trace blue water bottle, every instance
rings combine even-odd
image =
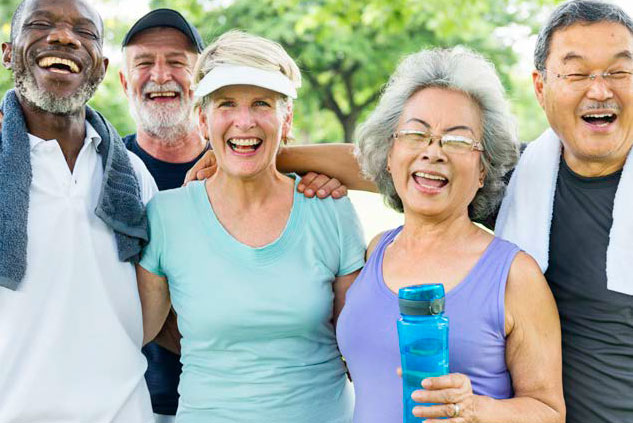
[[[444,316],[444,308],[445,296],[443,284],[430,284],[406,287],[399,290],[399,305],[401,316],[397,323],[402,370],[403,390],[403,423],[418,423],[427,420],[413,416],[412,410],[415,405],[425,405],[414,402],[411,397],[412,392],[421,388],[421,381],[426,378],[444,375],[449,373],[448,318]]]

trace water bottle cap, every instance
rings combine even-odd
[[[401,314],[408,315],[436,315],[444,312],[445,298],[444,288],[442,284],[426,284],[406,287],[399,290],[399,306]]]

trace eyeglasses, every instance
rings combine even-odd
[[[626,88],[632,86],[633,74],[633,70],[618,70],[594,74],[575,72],[565,74],[561,74],[545,69],[540,72],[545,72],[563,81],[571,88],[575,90],[587,90],[593,82],[595,80],[600,76],[607,85],[613,88]]]
[[[412,150],[420,151],[428,147],[433,141],[437,141],[441,149],[447,154],[462,154],[470,152],[474,150],[479,151],[484,151],[483,144],[464,136],[447,134],[441,135],[433,135],[429,132],[413,130],[401,130],[392,134],[392,138],[402,141],[403,144]]]

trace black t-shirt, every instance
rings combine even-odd
[[[148,343],[142,350],[148,361],[148,368],[145,375],[149,390],[154,413],[165,415],[175,415],[177,410],[179,397],[177,389],[182,368],[180,357],[154,343]],[[191,168],[202,155],[190,162],[184,163],[171,163],[158,160],[151,156],[140,147],[137,142],[136,134],[131,134],[122,139],[128,149],[137,155],[144,163],[155,180],[159,190],[173,189],[179,187],[183,184],[186,172]]]
[[[587,178],[573,173],[562,158],[556,187],[550,239],[549,265],[545,275],[555,297],[561,319],[563,354],[563,375],[564,391],[567,409],[567,423],[633,423],[633,296],[607,290],[606,255],[612,223],[613,202],[622,171],[603,177]]]

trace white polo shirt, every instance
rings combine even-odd
[[[149,395],[144,378],[147,363],[141,351],[143,333],[141,309],[133,264],[119,261],[114,232],[95,215],[103,176],[102,160],[96,150],[101,140],[92,126],[86,122],[86,137],[72,174],[56,140],[44,140],[29,134],[33,175],[30,191],[26,274],[17,291],[0,288],[0,423],[142,423],[153,422]],[[140,183],[143,201],[147,202],[158,189],[139,157],[128,153]]]

